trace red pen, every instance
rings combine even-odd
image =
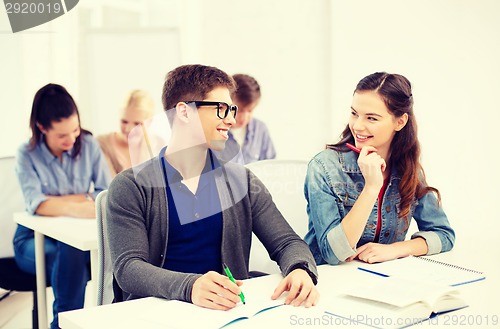
[[[352,150],[358,153],[362,152],[361,151],[360,149],[349,143],[346,143],[345,145]]]

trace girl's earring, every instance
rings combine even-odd
[[[44,136],[45,134],[45,132],[41,124],[37,123],[36,122],[37,127]]]

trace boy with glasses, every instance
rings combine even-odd
[[[118,174],[109,189],[107,214],[108,238],[114,268],[116,301],[152,296],[185,301],[207,308],[223,310],[233,309],[240,300],[242,280],[249,277],[248,266],[251,240],[253,231],[280,266],[285,277],[272,294],[272,298],[278,298],[284,291],[290,291],[284,303],[309,307],[317,303],[319,294],[316,288],[317,272],[313,258],[304,241],[296,235],[276,207],[263,184],[249,171],[240,165],[221,161],[213,151],[222,152],[228,139],[229,130],[235,123],[237,108],[232,102],[231,95],[235,88],[234,80],[224,72],[214,67],[198,65],[184,65],[169,72],[164,83],[162,99],[171,127],[170,144],[161,150],[159,156],[151,160],[135,173],[133,168]],[[227,264],[236,279],[236,283],[231,282],[224,273],[223,264]]]

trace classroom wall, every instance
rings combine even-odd
[[[25,32],[12,34],[7,15],[4,10],[0,10],[0,43],[1,47],[0,56],[0,89],[2,104],[0,111],[4,120],[0,120],[0,157],[10,156],[14,155],[20,143],[27,140],[29,133],[29,118],[33,97],[37,90],[44,85],[50,82],[63,84],[78,101],[78,82],[81,72],[78,58],[77,47],[79,39],[77,14],[71,12],[49,23]],[[87,116],[83,112],[83,117]]]
[[[107,8],[94,1],[79,5],[73,10],[52,22],[16,35],[4,33],[0,37],[11,43],[21,43],[17,48],[9,46],[7,54],[1,54],[6,60],[1,62],[11,71],[10,79],[2,78],[8,87],[7,102],[16,109],[15,124],[6,125],[1,137],[7,138],[14,132],[18,141],[28,138],[27,121],[33,96],[38,88],[50,81],[65,85],[75,98],[80,108],[83,125],[96,134],[118,129],[119,111],[124,95],[129,89],[144,88],[152,94],[159,112],[161,110],[160,91],[163,78],[168,71],[181,64],[200,63],[217,66],[232,74],[242,72],[255,76],[262,86],[263,97],[255,116],[263,120],[269,125],[280,159],[308,159],[324,146],[327,139],[331,114],[328,95],[330,78],[327,74],[331,58],[328,45],[330,41],[328,1],[324,0],[311,3],[300,0],[255,1],[250,9],[248,3],[225,0],[209,1],[197,0],[157,2],[152,0],[143,2],[130,0],[121,2],[109,1]],[[9,27],[6,15],[2,11],[0,27],[6,31]],[[13,154],[17,145],[0,148],[5,155]],[[20,53],[22,57],[19,65],[10,65],[10,57],[17,58]],[[108,7],[112,5],[118,6],[112,12]],[[147,10],[141,10],[141,2]],[[315,17],[305,21],[303,17]]]
[[[332,55],[328,46],[331,42],[329,0],[308,1],[298,0],[258,0],[250,2],[226,0],[203,1],[203,13],[201,43],[201,61],[219,67],[231,73],[246,73],[254,76],[261,83],[262,99],[255,112],[255,116],[265,121],[269,128],[278,153],[278,157],[284,159],[309,159],[322,149],[330,136],[330,123],[332,114],[329,95],[331,89],[329,71]]]
[[[80,106],[83,125],[97,134],[117,129],[120,107],[125,89],[144,87],[150,91],[159,106],[161,82],[166,72],[180,64],[196,62],[218,66],[230,73],[244,72],[255,76],[262,86],[263,98],[255,116],[267,122],[281,159],[308,159],[323,148],[325,143],[335,141],[346,123],[353,89],[358,81],[367,74],[381,70],[403,73],[414,84],[415,112],[419,122],[424,164],[429,182],[441,190],[445,208],[451,220],[471,229],[463,232],[472,236],[481,235],[496,219],[496,187],[500,181],[500,174],[495,169],[497,93],[499,89],[500,27],[500,2],[493,0],[382,0],[378,1],[302,0],[256,0],[252,2],[224,0],[153,0],[137,1],[87,0],[65,15],[49,23],[25,32],[12,34],[4,11],[0,11],[0,71],[0,86],[2,101],[0,127],[0,156],[12,155],[20,142],[28,137],[27,124],[33,95],[38,88],[49,81],[64,84],[72,93]],[[108,70],[88,46],[93,48],[127,67]],[[126,51],[127,35],[131,38],[141,32],[152,41],[138,48],[130,41],[130,51]],[[119,34],[120,48],[104,36]],[[159,30],[162,39],[170,33],[170,42],[154,38]],[[155,54],[155,42],[162,46]]]

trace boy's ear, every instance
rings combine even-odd
[[[186,103],[182,102],[178,102],[176,106],[176,115],[178,119],[184,122],[187,122],[189,119],[190,114],[189,113],[189,107]]]
[[[396,119],[397,124],[396,131],[399,131],[403,129],[407,123],[408,121],[408,115],[409,114],[405,113],[403,115]]]

